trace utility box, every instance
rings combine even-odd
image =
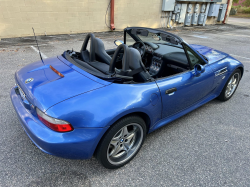
[[[188,4],[187,11],[189,14],[192,10],[192,4]]]
[[[196,4],[194,10],[195,13],[197,13],[199,8],[199,4]]]
[[[181,9],[179,18],[178,23],[184,23],[185,18],[187,9],[187,4],[181,4]]]
[[[180,13],[181,9],[181,4],[176,4],[174,9],[174,13]]]
[[[206,6],[205,4],[202,4],[200,12],[203,13],[205,12]]]
[[[205,13],[200,13],[198,17],[198,23],[199,25],[203,24],[205,16]]]
[[[192,17],[192,21],[191,24],[193,25],[197,25],[198,19],[198,13],[193,13]]]
[[[188,13],[189,14],[186,14],[184,25],[188,25],[187,26],[191,25],[191,20],[192,14]]]
[[[217,17],[219,12],[220,4],[216,4],[214,3],[212,4],[211,4],[209,9],[208,14],[207,16],[212,17],[213,16]]]
[[[219,11],[218,17],[217,21],[223,21],[225,17],[225,15],[227,8],[227,4],[221,4]]]
[[[162,7],[162,11],[174,11],[175,5],[175,0],[163,0]]]

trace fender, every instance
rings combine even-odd
[[[123,117],[131,114],[131,115],[135,113],[141,113],[145,115],[150,119],[150,123],[148,127],[149,129],[153,126],[153,122],[154,123],[152,119],[153,119],[153,118],[149,111],[146,110],[142,108],[135,108],[133,109],[132,109],[125,111],[121,113],[116,116],[111,120],[110,121],[107,125],[108,126],[110,126],[120,119],[123,118]]]
[[[220,94],[224,87],[228,79],[232,73],[235,69],[240,68],[242,68],[242,72],[244,72],[244,66],[238,61],[232,57],[230,56],[227,57],[220,61],[210,64],[209,65],[213,70],[215,74],[214,80],[213,91],[216,95],[220,95]],[[216,75],[216,72],[224,68],[225,68],[227,68],[226,69],[225,73],[218,75]]]
[[[138,84],[113,84],[73,97],[55,105],[47,110],[46,114],[52,117],[64,120],[70,122],[74,128],[85,128],[83,127],[100,128],[110,126],[116,121],[122,117],[128,114],[136,112],[141,112],[149,116],[151,124],[154,124],[161,119],[161,112],[162,108],[160,92],[158,87],[154,81],[146,83]]]

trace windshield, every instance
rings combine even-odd
[[[178,37],[176,37],[170,33],[165,32],[163,31],[151,29],[135,29],[131,28],[133,29],[128,29],[124,31],[127,32],[126,37],[126,44],[129,40],[131,42],[130,38],[132,37],[135,41],[142,40],[140,41],[153,43],[160,44],[169,44],[180,45],[180,41]],[[128,33],[131,37],[128,37],[127,38]]]
[[[170,42],[163,41],[160,35],[161,34],[157,34],[149,32],[148,36],[146,36],[136,35],[144,42],[159,43],[168,43]]]

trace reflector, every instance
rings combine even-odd
[[[64,77],[64,75],[62,74],[53,67],[50,65],[50,68],[57,74],[62,77]]]

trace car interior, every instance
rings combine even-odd
[[[93,33],[89,33],[84,40],[81,50],[78,52],[68,50],[63,53],[64,58],[80,68],[98,77],[111,82],[125,84],[138,83],[142,83],[170,76],[190,70],[190,64],[185,51],[180,41],[178,43],[179,38],[175,38],[171,35],[163,33],[152,33],[147,30],[135,29],[126,29],[124,31],[124,43],[121,41],[116,49],[105,50],[104,42],[100,39],[95,37]],[[132,45],[126,44],[126,36],[133,38],[134,42]],[[148,38],[144,40],[140,39],[140,35]],[[89,49],[87,49],[88,43],[89,45]]]

